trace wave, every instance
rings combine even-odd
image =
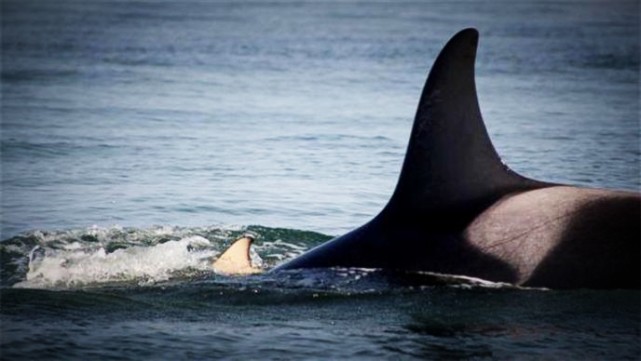
[[[253,264],[266,268],[299,255],[311,246],[331,238],[318,233],[256,226],[195,227],[189,228],[158,226],[146,229],[113,227],[109,228],[96,227],[57,231],[36,230],[2,241],[0,246],[2,285],[26,288],[75,288],[118,283],[142,285],[168,281],[174,279],[188,279],[212,273],[211,262],[241,234],[246,231],[251,231],[259,235],[259,240],[252,249]]]
[[[251,289],[261,292],[286,292],[343,295],[381,293],[402,290],[420,290],[437,286],[464,288],[483,288],[506,289],[519,288],[509,284],[498,283],[466,276],[417,271],[395,271],[378,269],[344,268],[291,270],[243,277],[233,277],[216,274],[212,268],[213,260],[244,232],[251,231],[259,236],[251,250],[253,264],[267,270],[280,263],[296,257],[310,248],[328,240],[331,236],[307,231],[259,226],[218,226],[189,228],[157,226],[145,229],[113,227],[109,228],[96,227],[56,231],[33,231],[0,242],[2,287],[63,290],[74,289],[111,288],[127,289],[153,286],[220,290],[228,293],[241,292]]]

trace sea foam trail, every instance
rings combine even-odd
[[[254,226],[236,226],[184,228],[163,226],[145,229],[121,227],[77,229],[57,231],[35,231],[0,242],[0,248],[3,258],[2,271],[4,284],[19,288],[58,289],[91,288],[109,286],[151,286],[177,282],[181,284],[205,281],[208,287],[245,287],[251,284],[260,288],[272,286],[282,290],[301,288],[314,291],[344,294],[378,293],[388,290],[418,289],[439,286],[462,288],[515,288],[511,285],[462,276],[410,271],[403,272],[377,269],[339,268],[285,271],[251,278],[226,277],[216,274],[212,268],[212,262],[243,232],[250,230],[260,236],[250,253],[254,265],[267,270],[282,262],[300,255],[308,249],[326,240],[329,236],[305,231]]]
[[[329,236],[304,231],[256,226],[235,226],[185,227],[158,226],[144,229],[115,227],[107,228],[95,227],[55,231],[33,231],[0,242],[2,285],[25,288],[66,288],[91,287],[117,283],[147,285],[174,279],[189,279],[213,272],[210,264],[240,235],[247,230],[258,234],[259,238],[250,253],[254,265],[267,269],[285,260],[295,257],[314,245],[327,240]]]
[[[84,249],[81,244],[77,242],[68,245],[61,249],[44,249],[38,246],[32,250],[29,263],[29,270],[24,281],[17,283],[14,287],[39,288],[62,287],[70,287],[90,284],[132,281],[139,283],[151,283],[167,280],[181,272],[189,272],[206,271],[210,269],[211,260],[217,256],[219,252],[211,248],[211,241],[199,236],[192,236],[147,247],[137,246],[119,249],[108,254],[104,247]]]

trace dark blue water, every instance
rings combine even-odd
[[[41,359],[360,358],[638,359],[640,355],[640,292],[520,290],[498,285],[438,285],[426,275],[391,275],[369,270],[337,270],[232,278],[212,274],[209,265],[216,255],[247,227],[260,235],[253,257],[267,269],[313,246],[364,223],[383,207],[395,185],[421,88],[431,63],[444,43],[462,27],[477,27],[481,34],[477,66],[477,85],[483,115],[497,150],[513,169],[532,178],[595,187],[638,190],[641,185],[639,106],[639,5],[637,1],[477,2],[365,2],[55,1],[2,0],[1,145],[1,358]]]

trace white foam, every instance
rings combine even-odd
[[[137,246],[117,250],[108,254],[103,246],[97,245],[92,248],[84,247],[79,243],[71,243],[60,249],[47,249],[38,256],[37,249],[32,250],[26,280],[15,285],[15,287],[36,288],[67,287],[81,286],[89,284],[129,281],[135,281],[139,283],[150,283],[167,280],[178,272],[191,270],[196,271],[210,270],[211,260],[219,253],[211,247],[211,242],[200,236],[192,236],[175,241],[171,241],[147,247]]]
[[[268,257],[274,261],[268,263],[279,263],[285,260],[292,259],[304,253],[307,249],[306,247],[298,244],[287,242],[280,239],[272,242],[266,242],[264,241],[259,244],[251,248],[262,254],[268,253],[270,255]],[[274,250],[278,250],[278,252],[274,252]]]

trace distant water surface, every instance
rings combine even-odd
[[[418,99],[429,68],[444,43],[461,28],[477,27],[481,35],[477,63],[477,85],[483,116],[498,152],[513,169],[532,178],[584,186],[640,190],[639,59],[639,1],[316,2],[184,1],[72,1],[2,0],[1,138],[1,207],[0,250],[2,335],[0,353],[9,359],[197,359],[208,358],[381,359],[489,358],[510,359],[639,359],[639,292],[560,292],[466,285],[436,286],[421,277],[412,282],[372,270],[333,270],[317,273],[295,272],[276,279],[264,275],[242,280],[212,274],[208,264],[235,236],[248,229],[260,234],[254,258],[268,268],[369,220],[384,206],[394,188],[403,158]]]
[[[639,189],[639,4],[632,2],[524,2],[428,3],[286,2],[281,3],[144,1],[140,2],[2,1],[2,239],[26,230],[119,225],[124,226],[238,224],[258,224],[339,234],[366,221],[384,205],[395,186],[420,92],[431,63],[448,38],[463,27],[475,26],[481,31],[477,80],[481,105],[491,136],[504,160],[516,170],[531,177],[586,186]]]

